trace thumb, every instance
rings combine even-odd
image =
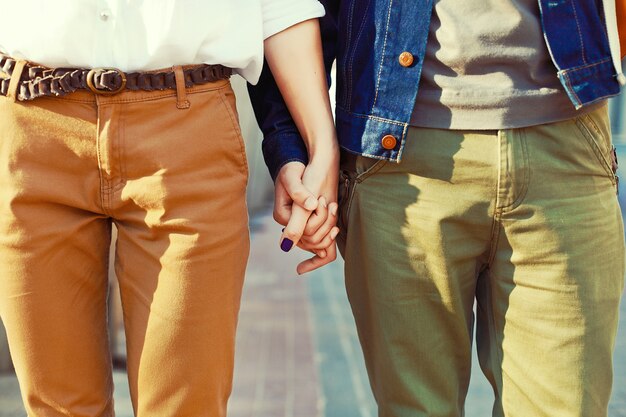
[[[304,164],[298,163],[287,163],[281,170],[280,175],[280,179],[286,191],[294,202],[296,204],[311,212],[316,209],[318,204],[318,198],[303,185],[302,178],[305,168]]]
[[[291,214],[293,202],[289,195],[285,189],[282,182],[276,182],[274,197],[274,205],[273,216],[276,222],[284,226],[288,223]]]

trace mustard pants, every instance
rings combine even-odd
[[[474,324],[480,365],[495,392],[494,417],[606,417],[612,382],[612,356],[618,320],[618,308],[624,285],[624,233],[611,162],[611,141],[606,106],[575,119],[521,129],[482,132],[410,128],[401,164],[343,154],[340,217],[341,233],[339,243],[345,262],[346,283],[380,417],[461,417],[469,382]],[[473,306],[476,301],[477,313],[474,319]]]
[[[236,322],[249,245],[245,193],[248,171],[230,82],[224,80],[180,91],[126,92],[108,98],[81,91],[62,98],[39,98],[27,103],[0,97],[0,316],[6,328],[11,352],[28,416],[45,417],[67,416],[78,417],[113,416],[111,363],[107,337],[107,269],[112,222],[119,228],[114,267],[120,284],[126,330],[128,375],[133,406],[138,417],[224,416],[231,387]]]

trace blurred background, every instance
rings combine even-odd
[[[245,138],[250,170],[248,198],[252,244],[243,296],[238,333],[234,388],[229,407],[229,417],[375,417],[376,413],[352,317],[343,286],[343,264],[341,260],[303,277],[296,276],[295,267],[307,255],[299,251],[285,256],[278,248],[280,229],[271,216],[273,186],[261,155],[261,135],[254,119],[243,79],[234,76],[233,85],[237,94],[241,126]],[[115,277],[111,276],[111,288],[109,325],[114,367],[116,413],[118,417],[133,416],[124,369],[125,361],[125,345],[121,309]],[[25,416],[3,328],[0,321],[0,417],[21,417]],[[609,417],[626,417],[626,302],[623,302],[615,356],[614,390],[609,411]],[[486,417],[491,415],[492,391],[482,375],[475,359],[473,366],[471,383],[466,406],[466,417]],[[610,102],[614,142],[620,159],[626,162],[626,94]],[[626,207],[626,181],[622,181],[619,197],[622,207]]]

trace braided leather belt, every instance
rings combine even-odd
[[[124,90],[137,91],[150,91],[170,89],[176,89],[175,71],[125,73],[115,68],[96,68],[92,69],[60,68],[53,69],[33,64],[27,63],[22,73],[17,92],[17,100],[25,101],[44,96],[63,96],[78,90],[89,90],[96,94],[103,95],[114,95]],[[185,86],[189,88],[198,85],[229,78],[232,74],[232,69],[219,65],[211,65],[203,64],[184,69]],[[10,78],[0,78],[0,95],[7,95],[11,76],[17,60],[0,54],[0,71],[6,73]]]

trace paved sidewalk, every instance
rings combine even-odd
[[[240,317],[234,389],[230,404],[230,417],[376,417],[376,410],[369,388],[352,316],[346,299],[342,275],[343,264],[339,261],[305,277],[295,275],[295,265],[305,254],[283,254],[278,249],[279,227],[274,224],[269,213],[251,219],[252,246]],[[626,417],[626,303],[622,303],[622,312],[616,350],[614,393],[610,407],[609,417]],[[493,396],[478,367],[474,366],[466,407],[466,417],[490,417]],[[0,417],[25,417],[19,398],[19,393],[14,375],[0,375]],[[124,373],[119,371],[114,374],[116,386],[115,397],[117,417],[132,417],[132,412]]]

